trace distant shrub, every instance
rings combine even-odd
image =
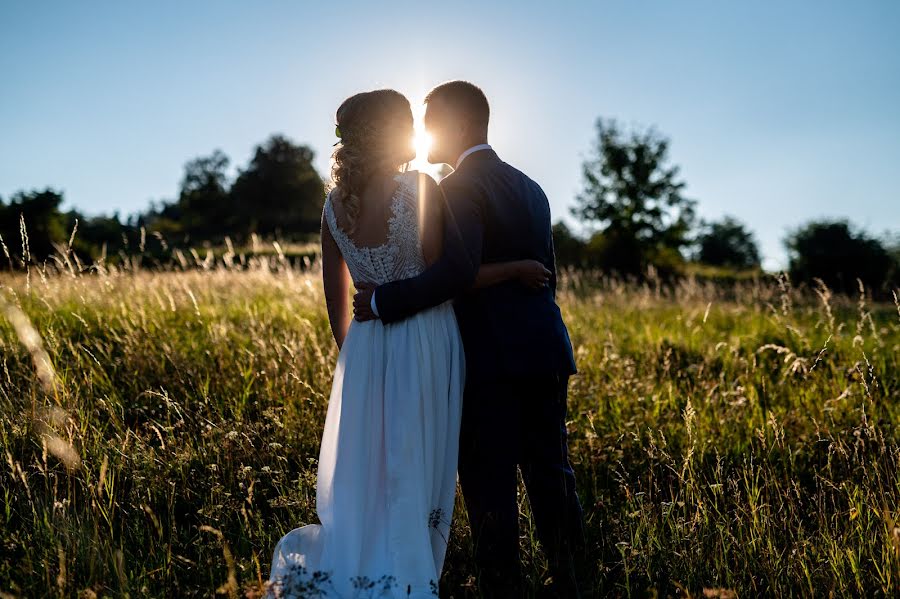
[[[716,222],[704,223],[702,230],[697,239],[697,258],[699,262],[712,266],[721,266],[739,269],[752,269],[758,267],[761,262],[759,250],[753,235],[742,223],[732,217],[727,216],[721,220]]]
[[[897,266],[894,258],[882,242],[853,227],[846,221],[816,221],[810,222],[791,232],[784,242],[789,254],[789,269],[792,279],[800,281],[811,281],[818,278],[835,291],[852,292],[858,287],[857,279],[874,290],[882,290],[889,286],[897,284]]]

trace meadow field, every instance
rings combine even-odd
[[[289,529],[315,520],[315,483],[318,448],[337,351],[328,328],[319,274],[291,267],[277,255],[234,269],[220,260],[157,271],[100,267],[81,272],[73,265],[0,277],[0,597],[258,597],[276,541]],[[721,287],[689,280],[670,287],[659,282],[625,283],[585,273],[570,273],[562,278],[559,300],[576,350],[579,373],[570,382],[569,415],[570,450],[587,522],[590,596],[756,597],[761,596],[896,596],[900,589],[900,305],[874,302],[864,293],[852,298],[832,296],[825,287],[797,290],[786,279],[764,278]],[[466,513],[459,498],[440,596],[475,597]],[[521,492],[523,566],[532,592],[538,596],[548,580]]]

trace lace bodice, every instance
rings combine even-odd
[[[373,247],[358,247],[338,225],[332,202],[332,192],[327,196],[324,208],[326,221],[347,265],[354,283],[368,282],[378,285],[397,280],[413,277],[421,273],[425,267],[419,232],[418,171],[411,171],[394,176],[399,185],[391,201],[391,215],[388,221],[388,232],[386,240],[383,244]]]

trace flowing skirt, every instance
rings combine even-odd
[[[286,534],[274,549],[269,592],[276,597],[325,597],[329,598],[386,597],[436,597],[450,530],[454,504],[464,373],[463,349],[452,305],[448,302],[397,323],[385,325],[380,321],[352,322],[336,366],[319,455],[316,507],[320,523],[299,527]]]

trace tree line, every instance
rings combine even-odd
[[[558,260],[564,264],[595,268],[624,275],[639,275],[652,266],[664,276],[698,272],[697,265],[712,266],[729,276],[759,272],[762,259],[754,235],[737,219],[727,216],[717,221],[703,221],[696,217],[696,201],[684,195],[685,182],[679,177],[679,169],[669,162],[669,140],[653,129],[623,129],[616,121],[599,119],[596,124],[597,135],[592,154],[583,164],[583,186],[571,213],[593,233],[578,237],[562,221],[553,226]],[[869,288],[887,292],[900,285],[900,239],[879,239],[843,220],[814,220],[789,231],[783,241],[789,257],[788,271],[794,280],[810,282],[819,279],[833,289],[848,292],[856,291],[859,280]]]
[[[100,259],[115,261],[140,252],[161,259],[174,248],[192,248],[221,245],[226,237],[236,243],[246,243],[252,235],[288,241],[304,240],[318,233],[325,193],[323,180],[313,166],[314,152],[309,146],[299,145],[282,135],[274,135],[256,148],[247,164],[231,182],[228,176],[229,158],[219,150],[186,162],[177,199],[151,204],[147,210],[131,215],[123,221],[116,212],[111,216],[87,216],[75,210],[62,211],[63,193],[50,189],[15,193],[7,203],[0,197],[0,240],[7,268],[15,268],[28,262],[39,263],[56,254],[72,251],[86,264]]]
[[[63,194],[51,189],[17,192],[6,202],[0,197],[0,244],[7,268],[15,268],[67,252],[75,253],[84,262],[124,259],[138,251],[161,259],[174,248],[219,247],[226,239],[243,244],[253,236],[284,241],[306,241],[318,233],[326,183],[313,166],[314,151],[281,135],[274,135],[256,147],[248,164],[229,181],[229,158],[219,150],[186,162],[177,198],[150,205],[148,209],[121,219],[118,213],[89,217],[74,210],[62,211]],[[558,261],[561,265],[602,270],[622,276],[640,276],[652,266],[662,276],[677,276],[692,272],[711,272],[734,276],[761,272],[760,251],[751,230],[732,216],[710,222],[696,218],[696,201],[684,195],[685,184],[669,157],[670,140],[653,129],[624,129],[614,120],[598,119],[593,153],[582,165],[583,186],[570,213],[590,233],[576,234],[560,220],[553,228]],[[845,221],[812,221],[790,231],[784,241],[789,257],[789,273],[798,282],[819,279],[836,290],[855,291],[859,280],[872,289],[888,290],[900,285],[900,242],[877,238]]]

